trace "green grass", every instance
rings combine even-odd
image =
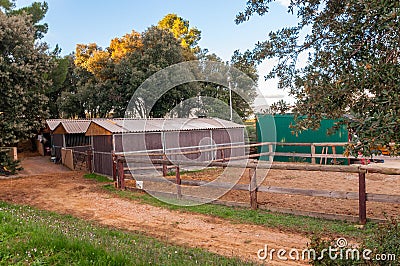
[[[84,178],[89,179],[93,179],[99,182],[112,182],[112,180],[105,176],[100,175],[92,173],[90,174],[84,174]]]
[[[309,236],[318,234],[319,235],[347,237],[355,239],[361,239],[373,232],[377,225],[373,223],[369,223],[362,229],[358,228],[352,223],[344,221],[334,221],[309,217],[278,213],[261,210],[252,210],[247,208],[231,207],[221,205],[209,204],[194,206],[182,206],[172,205],[161,201],[145,193],[141,192],[123,191],[115,189],[112,185],[106,185],[102,187],[108,191],[121,197],[137,201],[141,203],[174,210],[209,215],[229,220],[233,222],[242,223],[247,223],[261,225],[272,228],[276,228],[288,232],[297,232]]]
[[[143,235],[139,233],[125,232],[96,225],[73,217],[35,209],[30,207],[13,205],[0,201],[0,265],[150,265],[245,265],[249,265],[236,259],[221,256],[199,249],[175,246]]]

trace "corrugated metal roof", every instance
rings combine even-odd
[[[82,119],[78,120],[66,119],[51,119],[46,121],[52,131],[61,123],[65,130],[68,134],[85,133],[87,130],[91,122],[95,123],[106,130],[112,133],[144,132],[176,131],[217,129],[222,128],[242,128],[245,126],[229,121],[216,118],[177,118],[165,119],[161,118],[147,119],[129,119],[117,118],[115,119]]]
[[[117,120],[109,119],[95,119],[91,121],[94,123],[95,123],[103,128],[108,131],[112,133],[122,133],[127,132],[126,130],[119,125],[117,124]]]
[[[122,132],[134,132],[169,131],[176,131],[195,130],[208,129],[231,128],[243,128],[244,126],[233,122],[220,119],[210,118],[174,118],[172,119],[136,119],[114,120],[118,125],[126,131]]]
[[[61,121],[64,121],[68,119],[49,119],[47,120],[46,121],[46,122],[49,127],[51,131],[55,131],[53,130],[59,125]]]
[[[75,134],[86,133],[87,130],[90,124],[91,120],[69,120],[65,121],[62,121],[60,122],[63,127],[68,134]]]

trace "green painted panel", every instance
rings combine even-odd
[[[326,119],[322,121],[318,130],[306,130],[296,135],[290,125],[294,124],[294,116],[289,114],[283,115],[274,115],[272,119],[270,115],[257,115],[257,124],[256,122],[257,138],[257,142],[274,142],[299,143],[337,142],[348,142],[348,131],[343,127],[334,133],[329,135],[328,134],[328,129],[332,128],[337,120]],[[281,146],[277,145],[275,148],[275,152],[311,153],[310,147],[301,147]],[[306,160],[292,157],[282,157],[276,156],[273,160],[282,162],[293,161],[306,161],[310,162],[310,158]],[[337,146],[336,153],[339,154],[343,153],[343,148]],[[263,152],[268,152],[268,147],[263,147],[258,151]],[[316,153],[322,153],[322,147],[316,147]],[[268,160],[268,157],[263,156],[259,159]],[[332,154],[331,147],[327,153]],[[270,126],[273,124],[271,120],[274,121],[274,127]],[[276,128],[276,132],[273,132],[273,128]],[[316,163],[319,163],[318,158]],[[346,159],[342,161],[345,163]]]

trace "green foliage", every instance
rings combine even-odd
[[[80,117],[88,115],[92,117],[106,117],[112,112],[113,117],[123,117],[131,97],[142,82],[158,71],[168,66],[184,61],[184,49],[171,32],[152,26],[140,35],[140,43],[120,57],[112,58],[108,48],[103,50],[95,44],[87,45],[78,45],[75,61],[76,66],[72,74],[76,77],[75,90],[66,91],[62,93],[59,101],[61,110],[66,117]],[[183,85],[173,89],[161,97],[149,114],[153,117],[162,117],[183,99],[192,97],[194,93],[189,86]],[[147,104],[149,100],[159,96],[150,91],[143,101],[134,103],[138,115],[143,116],[149,107]]]
[[[234,258],[228,258],[196,248],[181,247],[162,242],[139,233],[135,233],[103,227],[72,217],[20,206],[12,205],[0,202],[0,265],[146,265],[150,264],[156,265],[252,265]]]
[[[373,252],[371,256],[372,258],[377,254],[395,254],[397,260],[395,262],[391,261],[382,261],[374,265],[395,265],[395,263],[400,264],[400,220],[396,219],[390,219],[385,223],[381,224],[377,230],[369,237],[365,239],[364,243],[364,247],[371,249]]]
[[[13,9],[14,7],[15,9],[15,1],[5,0],[0,0],[0,8],[3,8],[5,12],[6,11],[9,11]]]
[[[48,10],[48,6],[47,2],[33,2],[30,6],[24,7],[20,9],[14,10],[16,9],[10,9],[14,7],[14,5],[12,5],[9,9],[7,13],[10,15],[20,15],[24,14],[28,15],[35,29],[35,39],[40,39],[44,37],[48,30],[48,25],[47,23],[39,24],[39,23],[45,16]],[[2,1],[7,2],[7,0]]]
[[[215,72],[217,79],[223,75],[230,79],[230,84],[232,89],[232,104],[234,111],[238,114],[232,118],[236,122],[241,123],[241,120],[247,118],[252,112],[251,105],[256,96],[255,86],[251,86],[257,84],[258,76],[256,66],[251,60],[249,51],[242,53],[235,51],[230,62],[225,62],[225,67],[221,69],[217,69],[217,65],[213,66],[214,70],[209,72],[211,73]],[[204,114],[210,117],[217,117],[223,119],[229,120],[230,116],[229,103],[230,103],[229,92],[229,88],[210,82],[203,82],[198,89],[200,96],[204,97],[199,107],[200,109],[199,113]],[[234,67],[247,75],[251,79],[245,80],[241,80],[240,77],[235,77],[230,73],[223,73],[231,67]],[[206,54],[202,60],[212,61],[216,62],[223,63],[221,58],[214,54]],[[238,91],[247,98],[245,99],[235,91]],[[253,84],[245,84],[252,80]],[[234,71],[233,73],[238,73]]]
[[[17,173],[17,171],[23,170],[22,169],[22,167],[20,167],[20,162],[16,160],[15,162],[9,155],[8,152],[9,152],[8,149],[0,149],[0,176],[3,175],[13,175]]]
[[[324,1],[302,0],[289,2],[288,13],[297,13],[298,24],[272,32],[266,41],[258,43],[252,53],[254,60],[260,62],[265,59],[277,58],[278,62],[266,78],[279,77],[279,87],[288,91],[297,101],[294,110],[298,117],[306,115],[306,119],[297,120],[297,129],[315,127],[322,118],[340,119],[344,117],[343,122],[357,135],[361,145],[352,147],[368,156],[375,145],[386,145],[390,142],[400,143],[400,103],[399,99],[400,85],[400,46],[399,42],[400,32],[400,2],[373,0],[366,1],[350,0],[339,1],[329,0]],[[254,14],[264,15],[268,13],[271,0],[247,1],[247,8],[237,16],[236,22],[240,23],[247,20]],[[299,58],[308,55],[308,61],[305,67],[298,66]],[[400,152],[397,144],[391,153],[395,155]]]
[[[45,74],[50,72],[53,66],[51,58],[48,54],[46,44],[38,42],[35,38],[35,30],[29,17],[25,14],[17,15],[7,15],[0,11],[0,50],[0,146],[10,146],[18,142],[19,140],[29,138],[36,130],[40,129],[45,119],[48,115],[47,105],[48,101],[45,93],[51,84]]]
[[[52,84],[46,92],[46,96],[48,97],[49,101],[48,105],[49,111],[49,116],[52,118],[60,118],[60,108],[58,100],[61,96],[62,92],[68,89],[68,82],[67,78],[69,67],[69,58],[67,57],[61,58],[57,56],[53,56],[53,61],[55,66],[49,74],[48,78],[51,80]]]
[[[325,239],[319,236],[314,236],[308,249],[314,249],[317,255],[315,260],[311,260],[311,264],[317,266],[317,265],[336,266],[344,265],[348,266],[355,265],[398,265],[400,262],[400,225],[398,220],[390,220],[380,225],[362,241],[361,245],[357,246],[349,244],[345,247],[339,248],[335,239]],[[350,253],[346,257],[346,251],[354,248],[359,251],[359,256],[352,257]],[[337,257],[334,261],[326,251],[330,248],[337,249],[337,252],[332,252],[332,257]],[[365,259],[362,252],[368,249],[373,252],[370,254],[365,254],[366,258]],[[378,260],[381,258],[387,258],[384,260]],[[343,254],[342,259],[340,256]]]

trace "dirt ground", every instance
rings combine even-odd
[[[17,178],[19,179],[0,180],[0,200],[21,204],[25,204],[44,209],[72,215],[85,219],[99,222],[101,224],[118,228],[142,232],[168,242],[181,245],[203,248],[222,255],[239,257],[244,260],[260,262],[257,258],[257,251],[267,244],[269,248],[284,248],[288,250],[292,248],[302,249],[306,247],[308,239],[300,234],[289,233],[256,225],[236,224],[225,220],[203,215],[182,213],[142,204],[116,197],[100,189],[99,184],[91,180],[82,179],[82,173],[76,172],[70,172]],[[299,262],[287,261],[283,263],[278,261],[268,261],[268,265],[303,265]]]
[[[82,173],[70,171],[62,166],[53,164],[45,157],[28,157],[23,159],[22,163],[25,168],[25,176],[15,179],[0,180],[0,200],[35,206],[39,208],[73,215],[105,225],[128,230],[140,231],[168,242],[176,244],[203,248],[227,256],[235,256],[247,260],[260,262],[257,258],[257,251],[267,244],[269,248],[283,248],[289,250],[293,248],[304,249],[309,241],[304,235],[271,229],[255,225],[237,224],[209,216],[183,213],[146,205],[116,197],[100,189],[101,184],[82,178]],[[358,178],[357,174],[270,170],[262,185],[281,187],[358,192]],[[267,207],[352,215],[358,215],[358,202],[353,200],[343,200],[301,196],[259,193],[258,197],[259,203]],[[394,195],[400,195],[400,176],[372,174],[367,174],[367,192]],[[367,217],[383,218],[385,213],[392,217],[400,214],[400,204],[388,204],[367,202]],[[201,172],[181,175],[182,179],[213,180],[221,173],[222,169],[211,169]],[[245,191],[232,191],[223,196],[223,200],[244,202],[249,203],[249,193]],[[268,265],[295,265],[301,262],[284,261],[268,261]],[[248,184],[249,177],[246,171],[239,183]],[[258,178],[262,177],[258,171]]]

